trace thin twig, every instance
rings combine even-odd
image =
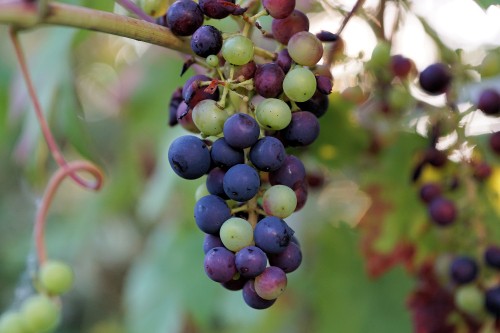
[[[342,23],[337,32],[337,35],[340,35],[343,30],[349,21],[360,7],[364,4],[365,0],[358,0],[352,9],[344,19]]]

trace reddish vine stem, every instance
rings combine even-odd
[[[12,27],[10,30],[10,36],[13,44],[23,77],[27,86],[29,95],[32,101],[37,119],[40,125],[42,133],[47,143],[49,149],[54,159],[59,166],[65,170],[68,166],[54,138],[46,120],[43,114],[42,108],[35,91],[35,89],[29,74],[28,68],[17,33]],[[71,173],[70,176],[76,183],[85,188],[89,188],[93,189],[94,185],[81,178],[75,173]]]
[[[41,266],[47,259],[44,233],[45,229],[47,214],[55,194],[61,183],[65,178],[65,177],[74,175],[79,171],[83,171],[92,175],[94,179],[94,183],[92,185],[89,181],[85,182],[85,188],[97,191],[101,188],[103,181],[103,174],[100,169],[91,163],[86,161],[76,161],[65,164],[64,169],[63,167],[59,168],[51,178],[42,199],[41,205],[38,208],[35,220],[34,233],[35,243],[38,261]]]

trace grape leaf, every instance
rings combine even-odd
[[[498,0],[476,0],[477,4],[481,6],[481,7],[485,9],[492,5],[500,5],[500,1]]]

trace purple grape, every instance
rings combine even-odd
[[[212,81],[212,79],[205,75],[195,75],[186,81],[183,87],[182,91],[182,95],[186,103],[191,109],[195,107],[200,101],[208,99],[218,100],[219,96],[219,92],[217,88],[213,94],[204,91],[206,87],[205,86],[201,87],[199,85],[200,82],[205,81]]]
[[[244,154],[243,150],[234,148],[229,145],[224,138],[220,138],[213,143],[211,150],[211,157],[214,163],[218,166],[224,169],[228,169],[235,165],[244,163]]]
[[[257,143],[252,147],[250,151],[249,158],[252,163],[258,170],[267,172],[272,171],[278,170],[282,165],[286,155],[285,149],[281,141],[273,137],[269,136],[265,136],[257,141]]]
[[[339,35],[332,33],[328,31],[323,30],[316,34],[316,36],[320,41],[325,42],[334,42],[338,40],[339,40]]]
[[[173,93],[170,100],[169,107],[169,126],[174,126],[178,123],[177,118],[177,110],[181,102],[183,102],[182,93],[182,88],[177,88]]]
[[[191,0],[178,0],[171,5],[168,10],[166,15],[168,28],[177,36],[191,36],[203,23],[204,17],[201,9],[197,3]]]
[[[401,78],[405,78],[409,75],[411,71],[414,66],[413,62],[410,59],[398,54],[399,55],[393,55],[391,58],[390,66],[391,66],[392,73],[397,77]]]
[[[325,95],[329,95],[331,92],[333,88],[333,81],[330,77],[323,75],[316,75],[317,91]]]
[[[276,300],[266,300],[260,297],[256,292],[254,288],[254,280],[248,280],[244,286],[242,292],[243,298],[246,304],[252,308],[260,310],[268,308],[274,304]]]
[[[486,162],[485,161],[481,161],[478,163],[474,163],[472,164],[473,170],[473,175],[476,180],[480,181],[484,181],[490,177],[493,171],[491,166]]]
[[[281,295],[285,291],[287,284],[287,278],[286,274],[283,270],[279,268],[274,266],[270,266],[265,269],[263,273],[256,277],[254,281],[254,288],[257,294],[264,299],[271,300],[275,299]]]
[[[196,179],[202,176],[208,172],[211,164],[210,153],[206,143],[197,137],[190,135],[186,135],[175,139],[169,147],[168,158],[170,165],[176,174],[185,179]]]
[[[205,15],[211,18],[218,19],[222,19],[230,15],[234,11],[234,7],[235,0],[220,1],[222,0],[199,0],[199,5]]]
[[[234,67],[234,71],[233,78],[238,80],[240,81],[244,81],[253,78],[257,67],[256,62],[252,60],[247,63],[243,65],[237,66],[232,66]],[[229,76],[230,70],[230,66],[226,66],[225,69],[225,73],[228,77]]]
[[[447,154],[433,147],[428,149],[427,149],[424,156],[425,160],[426,161],[433,166],[439,168],[444,166],[448,160]]]
[[[491,267],[496,269],[500,269],[500,247],[493,245],[489,245],[491,246],[488,246],[484,253],[484,260],[487,265]]]
[[[306,173],[305,168],[302,162],[296,157],[292,155],[288,155],[283,162],[282,166],[278,169],[269,173],[269,180],[272,186],[278,184],[285,185],[293,189],[293,187],[296,183],[305,181]]]
[[[451,278],[455,283],[460,284],[465,284],[473,281],[477,277],[479,268],[475,260],[469,257],[459,257],[454,259],[451,264],[450,269],[450,274]]]
[[[451,224],[455,221],[457,213],[456,211],[456,207],[453,201],[440,197],[438,197],[430,203],[428,208],[430,217],[434,222],[440,226],[447,226]]]
[[[433,183],[425,183],[420,189],[420,193],[419,191],[420,198],[423,202],[428,204],[434,200],[435,199],[441,196],[442,192],[441,186],[439,184]]]
[[[303,181],[299,181],[294,184],[292,188],[294,191],[297,198],[297,204],[295,210],[296,211],[298,211],[303,208],[306,202],[307,202],[308,194],[308,189],[307,182],[308,181],[304,180]]]
[[[489,145],[492,151],[498,155],[500,155],[500,131],[492,134],[491,135],[489,139]]]
[[[302,261],[302,253],[300,247],[291,239],[289,244],[284,251],[278,254],[269,254],[268,256],[270,265],[278,267],[282,269],[286,273],[290,273],[296,270],[300,265]]]
[[[449,67],[442,63],[436,63],[429,66],[423,70],[420,74],[419,79],[420,85],[424,91],[430,94],[435,95],[441,94],[445,92],[448,88],[450,84],[452,79]]]
[[[258,222],[254,230],[254,239],[256,246],[257,246],[267,253],[280,253],[284,251],[289,244],[294,232],[286,223],[284,220],[273,216],[268,216]]]
[[[226,202],[216,195],[207,195],[197,201],[194,208],[194,216],[197,226],[204,232],[210,234],[218,234],[222,224],[231,217],[231,211]]]
[[[265,270],[267,263],[267,257],[265,253],[259,248],[254,246],[249,246],[242,249],[236,253],[235,257],[235,261],[236,267],[241,276],[248,278],[253,278],[260,274]]]
[[[268,63],[258,67],[255,73],[254,81],[255,87],[256,92],[260,95],[266,98],[275,98],[284,91],[282,87],[285,74],[281,67],[277,64],[273,63]]]
[[[177,119],[178,123],[186,130],[193,133],[197,133],[201,132],[199,130],[194,123],[193,119],[192,118],[192,108],[191,110],[183,100],[179,105],[177,111],[176,110]]]
[[[224,246],[219,236],[210,234],[206,234],[204,239],[203,246],[203,250],[205,254],[210,250],[213,248],[218,247],[224,247]]]
[[[238,279],[232,279],[229,281],[221,284],[223,287],[229,290],[234,291],[242,290],[248,279],[247,279],[243,277],[239,277]]]
[[[489,88],[483,90],[480,94],[477,106],[484,114],[489,115],[496,115],[500,113],[500,94],[494,89]]]
[[[260,177],[256,170],[252,167],[246,164],[237,164],[229,169],[224,176],[223,182],[224,190],[228,197],[236,201],[248,201],[256,195],[260,186]]]
[[[486,291],[485,298],[485,306],[487,311],[491,314],[497,318],[499,318],[500,316],[500,286],[496,286],[496,287],[490,289]]]
[[[276,19],[283,19],[287,17],[294,11],[295,5],[295,0],[262,0],[262,4],[269,14],[271,16]]]
[[[223,41],[222,35],[220,31],[216,28],[210,25],[203,25],[195,31],[191,38],[191,47],[194,53],[199,56],[205,58],[210,55],[214,55],[218,54],[222,47]]]
[[[208,173],[206,181],[206,186],[209,193],[220,197],[223,199],[228,199],[228,198],[224,191],[223,184],[223,178],[225,174],[225,170],[222,169],[218,167],[215,167]]]
[[[289,54],[288,49],[285,48],[279,52],[278,51],[276,62],[281,68],[285,74],[289,71],[292,65],[293,61]]]
[[[218,282],[223,283],[230,281],[237,272],[236,267],[234,262],[235,258],[234,254],[230,251],[223,247],[215,247],[210,250],[206,253],[204,261],[204,265],[205,271],[208,277],[214,281]]]
[[[308,111],[314,114],[318,118],[324,115],[328,109],[329,104],[329,100],[327,95],[323,94],[317,90],[311,99],[304,102],[299,102],[295,103],[300,107],[300,109],[304,111]]]
[[[249,115],[242,113],[236,113],[228,118],[225,122],[223,129],[224,137],[227,143],[234,148],[241,149],[249,147],[255,144],[259,138],[260,132],[260,128],[257,122],[254,118]]]
[[[316,116],[310,112],[304,111],[292,112],[292,118],[290,123],[285,129],[281,130],[281,134],[284,141],[287,145],[296,147],[297,146],[306,146],[312,143],[316,140],[319,135],[320,127],[319,122]]]
[[[294,10],[288,17],[281,19],[273,19],[272,24],[272,30],[273,36],[276,40],[282,44],[287,45],[290,38],[296,33],[302,31],[309,31],[309,21],[306,15],[302,12],[298,10]]]

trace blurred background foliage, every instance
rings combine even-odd
[[[328,175],[324,188],[311,192],[306,207],[288,219],[302,245],[304,259],[301,268],[290,275],[287,291],[270,310],[256,311],[245,305],[239,292],[230,292],[208,279],[203,270],[203,234],[196,227],[193,219],[194,191],[203,180],[187,181],[177,178],[166,159],[169,143],[184,131],[167,126],[169,100],[172,92],[193,74],[192,70],[180,78],[183,58],[175,52],[146,44],[93,32],[53,27],[45,27],[20,34],[34,83],[52,129],[68,160],[89,159],[104,169],[106,176],[103,191],[90,193],[67,181],[60,188],[50,212],[47,236],[50,257],[67,260],[76,270],[76,284],[72,291],[63,297],[63,321],[57,332],[119,333],[234,332],[337,332],[348,333],[369,332],[398,333],[411,331],[410,317],[404,304],[416,281],[399,265],[377,279],[368,274],[361,244],[365,241],[358,229],[384,220],[384,224],[370,231],[378,233],[376,248],[382,253],[392,250],[397,242],[412,237],[414,227],[428,222],[426,212],[410,179],[416,156],[428,143],[414,127],[393,123],[399,135],[389,138],[380,153],[373,154],[371,132],[362,128],[354,112],[355,105],[335,91],[330,98],[330,109],[322,119],[320,139],[309,150],[299,151],[308,168]],[[8,309],[15,296],[16,285],[33,250],[32,227],[37,204],[50,177],[56,167],[42,138],[9,41],[6,27],[0,27],[0,270],[0,309]],[[114,10],[113,0],[67,1],[104,10]],[[436,242],[431,234],[423,241]]]

